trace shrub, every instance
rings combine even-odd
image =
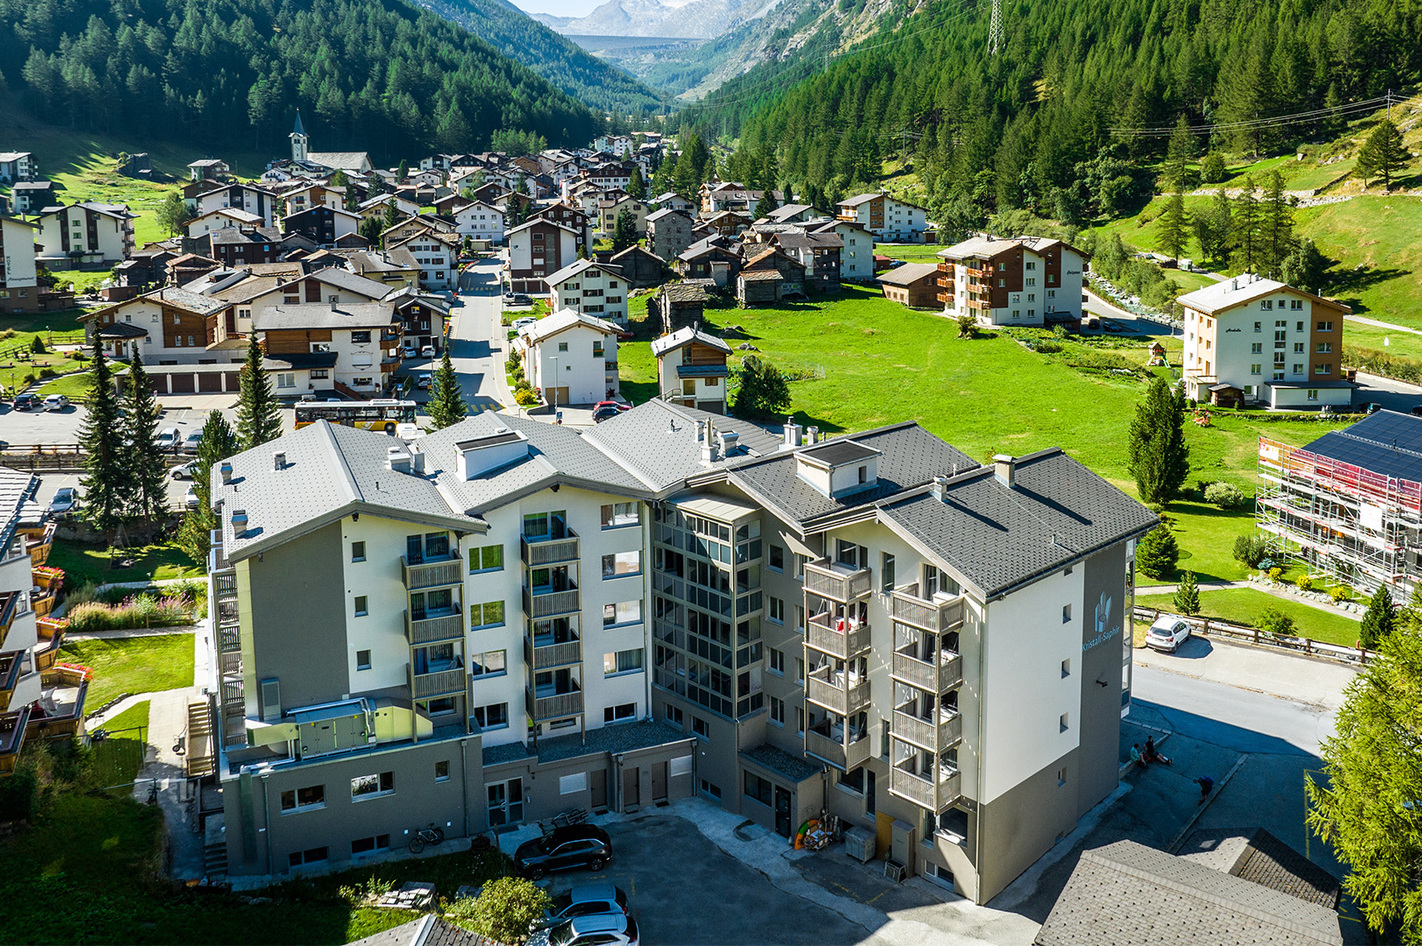
[[[1307,575],[1299,576],[1294,582],[1300,591],[1307,592],[1313,590],[1314,581],[1312,577]]]
[[[55,377],[57,373],[53,367],[45,366],[39,370],[39,378],[44,379]]]
[[[1256,626],[1260,631],[1277,636],[1293,636],[1295,629],[1295,623],[1292,617],[1273,607],[1267,607],[1256,620]]]
[[[128,597],[118,604],[106,604],[101,601],[89,601],[72,606],[66,614],[69,628],[77,632],[88,632],[146,627],[168,627],[191,623],[190,604],[179,597],[169,596],[159,597],[149,592]]]
[[[44,354],[47,350],[43,341],[39,335],[35,335],[32,339],[30,347],[31,352],[35,354]]]
[[[514,395],[515,402],[520,406],[532,406],[538,404],[541,399],[530,387],[523,387],[515,390]]]
[[[978,337],[979,327],[975,316],[965,314],[957,317],[956,321],[958,329],[958,338],[974,339]]]
[[[1237,537],[1234,544],[1233,557],[1251,568],[1258,567],[1260,563],[1268,553],[1268,542],[1263,536],[1253,535],[1243,535]]]
[[[1216,505],[1222,509],[1234,509],[1244,504],[1246,500],[1244,493],[1237,487],[1231,484],[1222,482],[1216,482],[1208,485],[1204,491],[1204,498],[1206,502]]]
[[[1179,558],[1179,547],[1173,534],[1166,526],[1158,526],[1142,539],[1137,549],[1136,562],[1144,574],[1153,579],[1163,579],[1174,571]]]
[[[1283,568],[1276,566],[1270,568],[1267,573],[1270,580],[1275,581],[1279,581],[1283,573]]]
[[[500,942],[509,943],[521,942],[527,938],[530,926],[542,917],[552,904],[552,900],[546,892],[527,879],[509,876],[489,880],[477,898],[458,899],[449,909],[449,916],[484,937]]]
[[[1338,604],[1351,598],[1351,590],[1344,586],[1336,586],[1329,590],[1329,597],[1334,604]]]

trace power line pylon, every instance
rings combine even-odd
[[[1001,0],[993,0],[992,7],[988,41],[990,55],[997,55],[1002,45],[1002,25]]]

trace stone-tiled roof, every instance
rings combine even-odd
[[[907,263],[878,276],[878,280],[881,284],[899,287],[907,287],[937,273],[937,265],[929,263]]]
[[[1201,829],[1193,832],[1181,847],[1181,855],[1194,862],[1264,886],[1331,910],[1336,909],[1340,898],[1340,882],[1322,867],[1314,863],[1263,828],[1249,829]]]
[[[709,468],[701,462],[701,445],[697,439],[697,421],[711,421],[718,431],[735,431],[739,436],[738,454],[727,462],[737,462],[775,452],[781,439],[751,423],[654,399],[596,425],[585,432],[583,437],[631,470],[650,487],[661,493],[681,486],[687,478],[708,472]]]
[[[652,352],[654,356],[659,357],[695,342],[708,346],[729,355],[731,351],[730,346],[723,340],[707,334],[689,326],[652,341]]]
[[[742,758],[783,776],[796,785],[820,772],[821,767],[810,764],[802,757],[795,756],[769,744],[763,744],[740,752]]]

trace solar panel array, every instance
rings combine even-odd
[[[1346,463],[1387,476],[1422,482],[1422,417],[1388,411],[1380,411],[1342,431],[1331,432],[1302,448],[1307,452]]]

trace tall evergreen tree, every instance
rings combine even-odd
[[[200,566],[206,563],[211,531],[218,526],[212,509],[211,490],[211,476],[214,466],[235,454],[238,449],[237,436],[221,412],[213,410],[203,426],[203,437],[198,449],[193,475],[193,489],[198,503],[186,513],[178,534],[178,544],[195,563]]]
[[[1296,243],[1292,252],[1281,262],[1279,279],[1289,285],[1317,294],[1322,292],[1324,280],[1331,261],[1322,254],[1311,239],[1304,239]]]
[[[100,341],[96,336],[93,345],[93,363],[90,370],[87,415],[79,435],[79,443],[84,455],[84,473],[80,481],[85,499],[82,515],[112,545],[117,538],[129,493],[126,463],[126,450],[113,374]]]
[[[1163,377],[1157,376],[1152,383],[1145,400],[1137,406],[1129,434],[1129,468],[1135,479],[1141,501],[1152,504],[1169,502],[1177,496],[1189,473],[1189,449],[1184,440],[1184,395]]]
[[[631,173],[627,190],[628,195],[638,200],[644,200],[646,196],[646,185],[639,168],[634,167]]]
[[[612,245],[614,255],[636,244],[638,240],[635,218],[629,209],[625,208],[617,214],[615,222]]]
[[[1231,202],[1224,188],[1219,188],[1209,208],[1197,211],[1192,217],[1193,229],[1204,260],[1221,260],[1227,257],[1231,231]]]
[[[753,215],[755,219],[760,219],[765,217],[778,208],[778,204],[776,200],[772,189],[768,188],[763,192],[762,197],[758,200],[754,208]]]
[[[1381,584],[1372,597],[1360,625],[1360,639],[1363,646],[1370,649],[1376,649],[1392,634],[1396,624],[1396,616],[1393,602],[1389,589]]]
[[[1293,206],[1284,189],[1284,178],[1278,171],[1274,169],[1267,178],[1263,200],[1259,204],[1260,216],[1260,269],[1272,279],[1278,275],[1282,264],[1292,251],[1295,243],[1293,233]]]
[[[1179,118],[1170,138],[1166,158],[1163,167],[1163,176],[1167,184],[1175,191],[1182,191],[1195,185],[1196,174],[1194,165],[1198,152],[1198,144],[1195,136],[1189,126],[1186,116],[1182,114]]]
[[[1190,230],[1190,216],[1186,210],[1183,195],[1178,187],[1167,201],[1166,206],[1160,217],[1159,248],[1178,262],[1188,242]]]
[[[273,396],[269,379],[262,365],[263,354],[254,332],[250,335],[247,356],[241,372],[238,414],[238,439],[242,450],[247,450],[276,438],[281,435],[281,419],[278,406]]]
[[[139,352],[136,347],[131,358],[124,408],[127,412],[123,425],[127,435],[128,447],[126,455],[128,498],[127,511],[130,516],[141,519],[158,519],[167,514],[166,495],[168,472],[166,459],[156,441],[157,420],[159,409]]]
[[[1359,907],[1374,937],[1386,934],[1408,944],[1422,942],[1422,889],[1418,880],[1418,864],[1422,862],[1422,820],[1418,816],[1418,800],[1422,797],[1422,721],[1417,713],[1422,684],[1422,604],[1415,594],[1392,634],[1381,642],[1379,655],[1369,661],[1345,690],[1345,700],[1337,715],[1335,734],[1322,744],[1323,778],[1308,776],[1306,822],[1315,835],[1332,846],[1339,860],[1348,867],[1343,889]]]
[[[1390,190],[1393,177],[1414,157],[1406,148],[1401,132],[1390,120],[1384,119],[1377,124],[1359,151],[1356,163],[1357,172],[1367,185],[1367,180],[1382,176],[1385,190]]]
[[[1192,616],[1200,613],[1200,602],[1198,584],[1195,574],[1191,571],[1185,571],[1181,576],[1173,598],[1173,604],[1175,609],[1186,615]]]
[[[1234,266],[1245,272],[1256,272],[1260,261],[1261,210],[1256,192],[1256,185],[1252,177],[1246,176],[1242,182],[1240,193],[1234,200],[1231,227],[1231,244]]]
[[[468,412],[458,377],[453,367],[448,348],[446,347],[439,367],[435,373],[431,388],[431,395],[427,408],[434,429],[438,430],[452,425],[465,418]]]

